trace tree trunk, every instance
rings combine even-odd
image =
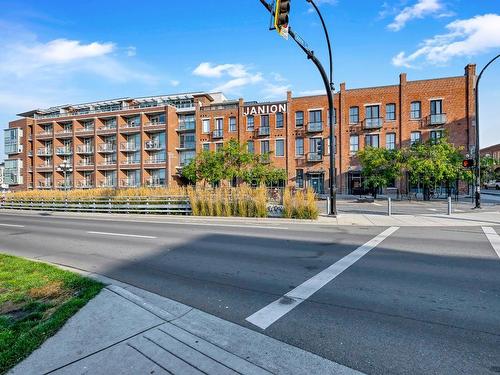
[[[423,197],[424,201],[430,201],[430,190],[428,186],[424,186],[423,191]]]

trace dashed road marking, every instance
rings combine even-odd
[[[500,236],[495,232],[494,228],[490,227],[482,227],[482,229],[484,233],[489,241],[491,245],[499,257],[500,257]]]
[[[116,236],[131,237],[142,238],[151,239],[155,239],[158,237],[141,235],[129,234],[117,233],[103,232],[89,231],[86,233],[91,234],[103,235]]]
[[[0,226],[7,227],[16,227],[23,228],[26,226],[22,225],[8,224],[1,224],[0,222]]]

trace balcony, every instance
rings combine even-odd
[[[100,127],[99,127],[97,131],[98,134],[112,134],[116,133],[117,129],[116,125],[104,125]]]
[[[120,187],[126,188],[135,187],[140,187],[141,184],[140,181],[133,179],[128,178],[124,179],[121,179],[120,182]]]
[[[71,181],[57,181],[57,188],[59,189],[68,190],[73,188],[73,185]]]
[[[53,154],[53,149],[51,148],[39,148],[37,151],[37,155],[40,156],[52,156]]]
[[[79,180],[81,181],[77,181],[76,186],[79,189],[90,189],[95,187],[93,182],[89,180]]]
[[[120,128],[120,131],[124,133],[133,133],[140,132],[141,128],[141,123],[139,122],[129,122],[131,123],[126,123],[124,126]]]
[[[37,184],[37,188],[40,189],[51,189],[53,188],[53,184],[52,181],[48,180],[39,180]]]
[[[427,125],[432,126],[441,125],[446,124],[447,121],[447,117],[445,113],[440,113],[442,114],[432,114],[427,117],[426,121]]]
[[[270,130],[269,126],[261,126],[261,127],[254,131],[255,136],[260,137],[264,137],[269,135],[270,133],[271,135],[271,128]]]
[[[158,150],[162,150],[165,149],[165,145],[159,142],[150,140],[145,142],[145,150],[150,151]]]
[[[120,149],[121,151],[130,152],[135,152],[140,150],[140,144],[133,143],[127,142],[122,142],[120,145]]]
[[[37,168],[38,171],[52,171],[53,169],[53,164],[51,163],[42,163],[38,165]]]
[[[311,122],[307,124],[307,132],[322,132],[323,130],[323,122]]]
[[[116,152],[116,144],[112,143],[102,143],[98,145],[98,151],[101,153],[112,153]]]
[[[56,132],[55,134],[56,138],[69,138],[73,136],[73,134],[72,129],[64,129],[64,130]]]
[[[77,154],[92,154],[94,153],[94,149],[93,145],[78,145],[77,148]]]
[[[160,157],[153,156],[148,158],[143,162],[146,164],[162,164],[166,163],[166,158],[164,157]]]
[[[153,177],[151,177],[146,180],[146,186],[151,187],[161,187],[165,186],[165,178]]]
[[[37,134],[36,133],[36,138],[41,139],[52,138],[53,134],[52,130],[48,131],[43,131]]]
[[[307,154],[307,161],[310,162],[320,162],[323,160],[323,156],[321,153],[315,152],[311,152]]]
[[[98,163],[99,168],[100,167],[107,168],[116,168],[117,164],[116,160],[104,160]]]
[[[212,132],[212,139],[219,139],[223,138],[223,130],[221,129],[217,129]]]
[[[94,165],[94,161],[90,159],[81,159],[83,160],[79,160],[78,165],[80,167],[93,167]]]
[[[383,119],[379,117],[380,118],[366,118],[363,122],[363,129],[369,129],[367,130],[376,129],[380,129],[383,125]]]
[[[65,156],[74,154],[71,148],[67,147],[57,147],[56,150],[56,155]]]
[[[193,121],[188,121],[184,122],[180,122],[178,127],[177,130],[179,132],[191,131],[195,131],[196,127],[196,123]]]
[[[75,132],[76,135],[80,135],[93,134],[94,132],[94,128],[93,126],[91,127],[76,129]]]
[[[135,168],[133,169],[139,168],[139,167],[141,163],[140,159],[126,159],[126,160],[121,163],[120,163],[122,168]]]
[[[145,122],[143,126],[144,130],[147,131],[151,132],[152,131],[164,131],[166,128],[166,123],[164,122]]]
[[[99,187],[104,188],[115,188],[116,186],[116,181],[113,179],[106,179],[104,180],[100,180],[98,184]]]
[[[194,150],[196,147],[196,142],[181,142],[179,146],[178,148],[177,146],[177,150]]]

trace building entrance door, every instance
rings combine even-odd
[[[309,174],[308,177],[308,186],[309,186],[313,189],[316,194],[323,194],[324,192],[324,174],[322,173],[318,173],[316,174]]]

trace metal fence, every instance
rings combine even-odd
[[[117,213],[165,214],[191,215],[191,208],[189,198],[184,196],[169,196],[167,197],[106,197],[92,198],[70,199],[61,200],[49,199],[26,200],[20,199],[7,199],[0,202],[0,208],[7,209],[32,210],[37,211],[55,211],[78,212]]]

